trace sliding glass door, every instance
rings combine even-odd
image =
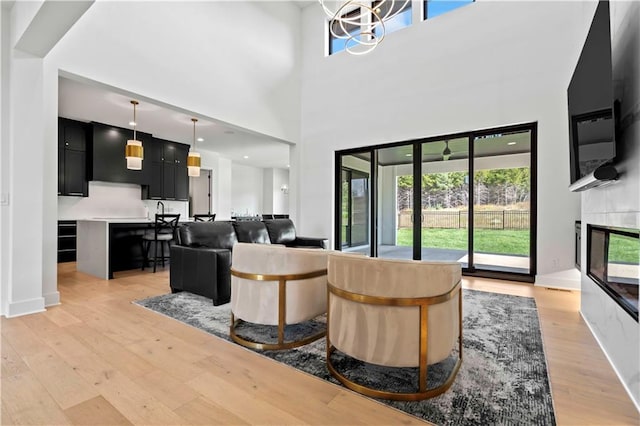
[[[377,244],[377,256],[386,258],[413,259],[413,253],[413,143],[404,145],[378,149],[374,150],[377,166],[376,171],[377,217],[376,222]]]
[[[464,137],[449,139],[443,139],[422,143],[421,209],[421,235],[422,259],[433,261],[453,261],[460,262],[464,268],[468,266],[468,247],[469,237],[468,228],[469,206],[469,137]]]
[[[370,249],[369,223],[370,219],[369,210],[370,181],[369,177],[370,161],[366,154],[356,156],[352,155],[343,157],[341,171],[341,189],[340,194],[341,222],[340,226],[341,230],[341,250],[359,252],[368,254]]]
[[[510,131],[475,136],[473,144],[474,194],[473,238],[474,244],[473,260],[475,269],[514,272],[527,274],[530,270],[531,198],[531,130]]]
[[[532,282],[535,275],[535,165],[536,123],[452,135],[338,152],[336,156],[337,183],[336,188],[336,249],[388,258],[459,262],[465,274],[518,280]]]

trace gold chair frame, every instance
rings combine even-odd
[[[431,398],[441,394],[448,390],[453,383],[461,365],[463,352],[462,345],[462,301],[461,284],[459,280],[455,287],[446,293],[437,296],[417,298],[402,298],[382,297],[365,295],[342,290],[329,283],[327,295],[328,304],[327,315],[326,354],[327,366],[331,374],[346,387],[357,392],[371,397],[394,400],[413,401]],[[358,303],[383,306],[408,307],[420,307],[420,325],[419,332],[420,336],[419,351],[419,392],[393,392],[376,389],[359,384],[349,379],[339,372],[332,363],[331,356],[336,349],[330,342],[330,298],[331,294],[346,300]],[[427,389],[427,376],[428,332],[429,328],[428,319],[428,306],[443,303],[453,298],[457,294],[458,296],[458,315],[459,323],[458,358],[454,367],[445,382],[441,385],[432,389]]]
[[[245,320],[237,319],[236,320],[232,310],[231,315],[230,336],[233,341],[241,345],[252,349],[263,350],[278,350],[289,349],[305,345],[326,336],[326,330],[311,335],[299,340],[286,342],[284,340],[284,331],[286,324],[286,285],[288,281],[300,280],[314,278],[327,275],[327,269],[297,274],[287,274],[283,275],[275,274],[256,274],[237,271],[232,268],[230,273],[234,276],[245,279],[257,281],[278,281],[278,343],[270,343],[249,341],[237,335],[235,331],[240,322]]]

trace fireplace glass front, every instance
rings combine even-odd
[[[640,230],[632,229],[587,225],[587,275],[593,280],[627,312],[638,322],[638,293],[640,273]]]

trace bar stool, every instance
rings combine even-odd
[[[215,221],[216,213],[212,213],[214,214],[195,214],[193,215],[194,221],[199,222],[211,222]]]
[[[158,260],[161,260],[163,268],[165,259],[170,257],[165,255],[164,247],[166,242],[168,251],[171,242],[176,234],[177,227],[179,222],[180,214],[155,214],[155,221],[153,231],[147,231],[142,236],[142,250],[144,258],[142,265],[142,271],[150,260],[149,257],[149,252],[152,242],[154,245],[153,270],[155,274]],[[161,249],[161,257],[158,256],[158,248],[159,244]]]

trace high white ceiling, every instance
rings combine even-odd
[[[59,77],[58,116],[86,122],[94,121],[124,128],[133,128],[128,124],[133,118],[133,107],[130,102],[133,98],[140,102],[137,108],[137,130],[152,134],[156,137],[192,145],[193,129],[192,117],[199,118],[196,127],[196,137],[205,139],[196,143],[198,151],[206,150],[216,152],[236,163],[257,167],[270,168],[287,168],[289,163],[289,145],[280,140],[223,123],[201,115],[140,97],[122,90],[86,83],[63,77]]]

